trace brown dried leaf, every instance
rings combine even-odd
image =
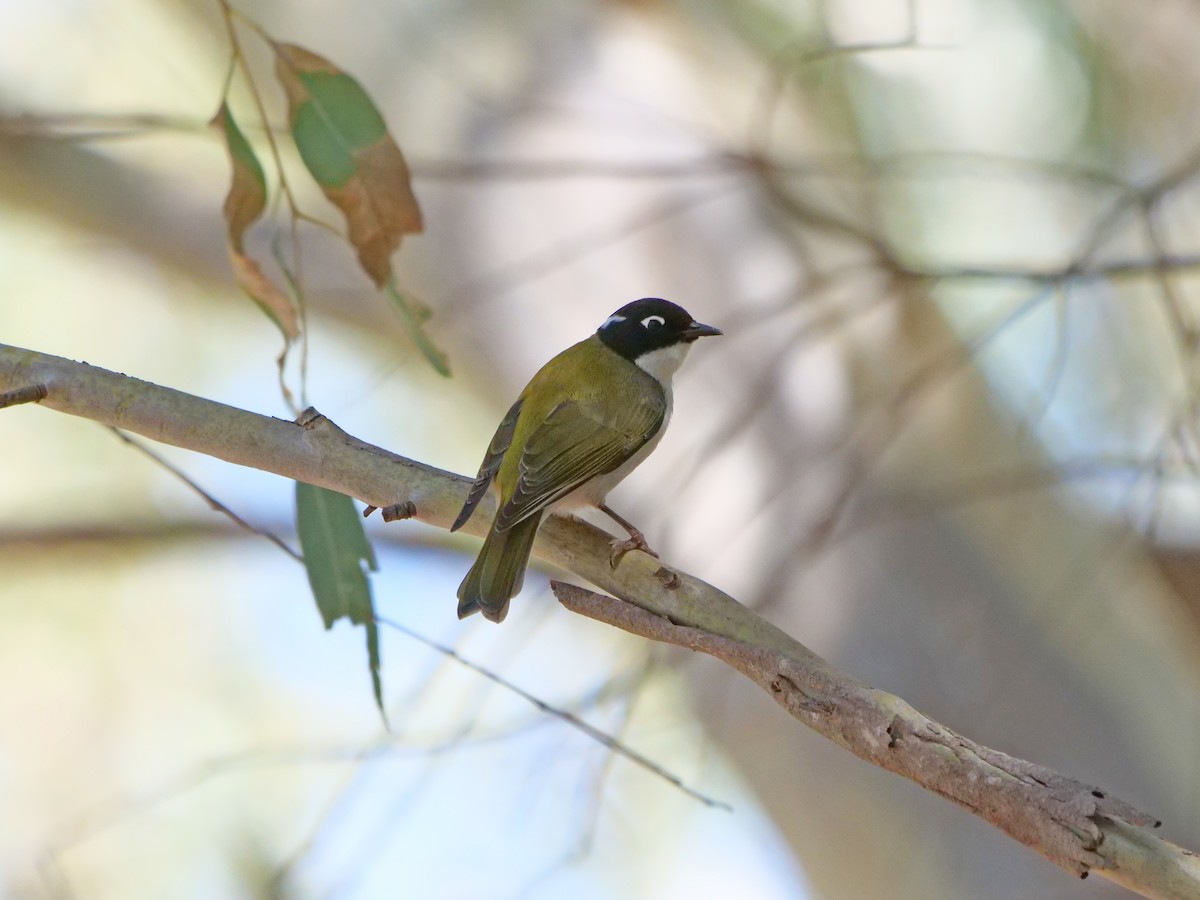
[[[257,261],[230,246],[229,251],[230,261],[238,283],[242,289],[272,319],[288,341],[299,339],[300,332],[296,309],[290,298],[263,272]]]
[[[330,200],[340,208],[347,221],[349,237],[357,251],[359,262],[379,288],[387,284],[392,275],[391,258],[405,234],[422,231],[421,212],[412,191],[409,169],[398,146],[388,132],[380,112],[357,81],[320,56],[295,45],[275,44],[277,75],[287,95],[292,135],[304,164]]]
[[[261,165],[248,142],[234,120],[226,104],[222,103],[211,123],[221,131],[230,157],[232,176],[230,187],[223,206],[223,212],[227,223],[228,237],[231,248],[239,254],[243,251],[244,233],[261,215],[265,207],[267,196],[265,176]]]

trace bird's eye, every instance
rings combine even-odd
[[[648,330],[652,330],[661,327],[665,325],[665,321],[661,316],[654,315],[641,319],[641,325]]]

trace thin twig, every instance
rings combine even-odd
[[[559,719],[598,743],[671,784],[706,806],[732,810],[729,804],[710,797],[688,786],[678,777],[631,748],[617,738],[598,729],[567,710],[544,701],[489,669],[464,657],[454,649],[422,634],[396,621],[376,615],[375,622],[393,629],[435,651],[444,657],[484,677],[525,700],[547,715]],[[270,541],[298,562],[303,563],[303,557],[274,534],[253,526],[154,451],[115,428],[110,427],[111,431],[124,442],[138,450],[183,482],[206,501],[214,510],[226,516],[246,531]]]
[[[134,448],[152,460],[159,466],[182,482],[205,501],[213,510],[225,516],[245,531],[268,540],[297,561],[304,562],[301,554],[272,532],[256,527],[240,516],[225,504],[216,498],[174,465],[140,441],[133,438],[116,428],[109,426],[109,430],[121,441]]]
[[[543,713],[561,720],[617,754],[626,758],[708,806],[732,810],[729,804],[709,797],[689,787],[679,778],[615,738],[596,728],[567,710],[550,704],[507,680],[495,672],[462,656],[454,649],[425,636],[396,621],[377,615],[375,621],[399,632],[466,668],[477,673],[530,703]],[[114,428],[109,428],[118,438],[139,450],[186,484],[199,495],[215,510],[225,515],[248,532],[270,541],[298,562],[303,562],[303,557],[274,534],[257,528],[247,522],[164,459],[142,444]]]
[[[688,786],[678,777],[631,748],[565,709],[552,705],[508,681],[490,670],[463,657],[452,648],[421,635],[396,622],[376,616],[377,621],[403,633],[505,688],[530,703],[540,711],[562,721],[659,778],[671,784],[687,795],[710,807],[723,809],[732,812],[732,807],[726,802],[717,800]]]

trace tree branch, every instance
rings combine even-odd
[[[901,775],[961,805],[1073,873],[1085,875],[1091,870],[1148,897],[1200,897],[1200,856],[1156,838],[1142,827],[1158,822],[1098,789],[975,743],[919,713],[900,698],[858,683],[721,591],[642,553],[629,553],[615,571],[609,565],[609,534],[578,520],[552,516],[541,529],[534,550],[542,558],[593,583],[618,599],[556,582],[555,593],[567,608],[644,637],[694,649],[717,657],[758,683],[796,718],[867,761]],[[467,478],[397,456],[353,438],[319,415],[300,424],[263,416],[80,363],[0,344],[0,394],[43,384],[42,405],[171,444],[345,493],[380,508],[411,501],[417,519],[444,528],[454,520],[470,482]],[[464,528],[481,536],[494,510],[491,506]]]
[[[556,596],[567,609],[638,635],[711,655],[741,672],[774,697],[792,716],[870,763],[903,776],[973,812],[1066,869],[1085,876],[1090,869],[1147,897],[1194,898],[1200,888],[1200,857],[1160,839],[1140,827],[1160,823],[1097,788],[973,742],[918,712],[899,697],[868,687],[826,664],[797,642],[792,651],[762,647],[678,623],[629,603],[565,583],[551,582]]]

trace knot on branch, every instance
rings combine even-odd
[[[303,410],[295,419],[295,423],[306,431],[325,434],[340,438],[346,441],[355,443],[363,447],[368,446],[354,439],[332,421],[314,407],[310,406]]]
[[[387,507],[382,510],[382,517],[385,522],[399,521],[414,517],[417,512],[416,505],[410,499]]]
[[[666,589],[671,591],[678,590],[682,583],[679,574],[663,566],[661,566],[653,573],[655,578],[659,580]]]
[[[779,673],[769,683],[769,689],[779,702],[795,716],[799,711],[820,716],[830,716],[835,710],[837,705],[831,700],[808,692],[785,674]]]

